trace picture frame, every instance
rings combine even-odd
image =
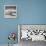
[[[31,40],[31,41],[46,41],[46,25],[45,24],[42,24],[40,25],[40,24],[20,24],[18,25],[18,37],[19,39],[18,40],[20,42],[20,41],[25,39],[25,40]],[[26,35],[25,34],[24,35],[22,33],[24,33],[23,30],[26,31],[28,30],[27,35],[28,35],[28,37],[25,38]],[[31,32],[33,32],[32,35]],[[31,36],[29,37],[29,36]],[[22,37],[22,38],[21,38]]]
[[[17,18],[17,6],[15,5],[4,5],[4,18]]]

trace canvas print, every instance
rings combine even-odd
[[[4,18],[16,18],[17,16],[17,10],[16,5],[4,5]]]

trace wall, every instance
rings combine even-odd
[[[17,24],[46,24],[46,0],[0,0],[0,44],[4,44],[9,42],[8,41],[7,37],[10,32],[16,32],[17,33],[18,32],[17,28]],[[17,5],[17,16],[19,16],[15,19],[8,19],[4,18],[4,5],[8,5],[6,4],[12,4]],[[17,43],[17,40],[16,41]]]

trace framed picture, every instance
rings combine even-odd
[[[16,5],[4,5],[4,18],[16,18],[17,16],[17,9]]]
[[[18,34],[19,42],[22,40],[26,40],[37,41],[46,41],[46,25],[37,25],[25,24],[22,24],[18,25],[18,32],[19,36]]]

